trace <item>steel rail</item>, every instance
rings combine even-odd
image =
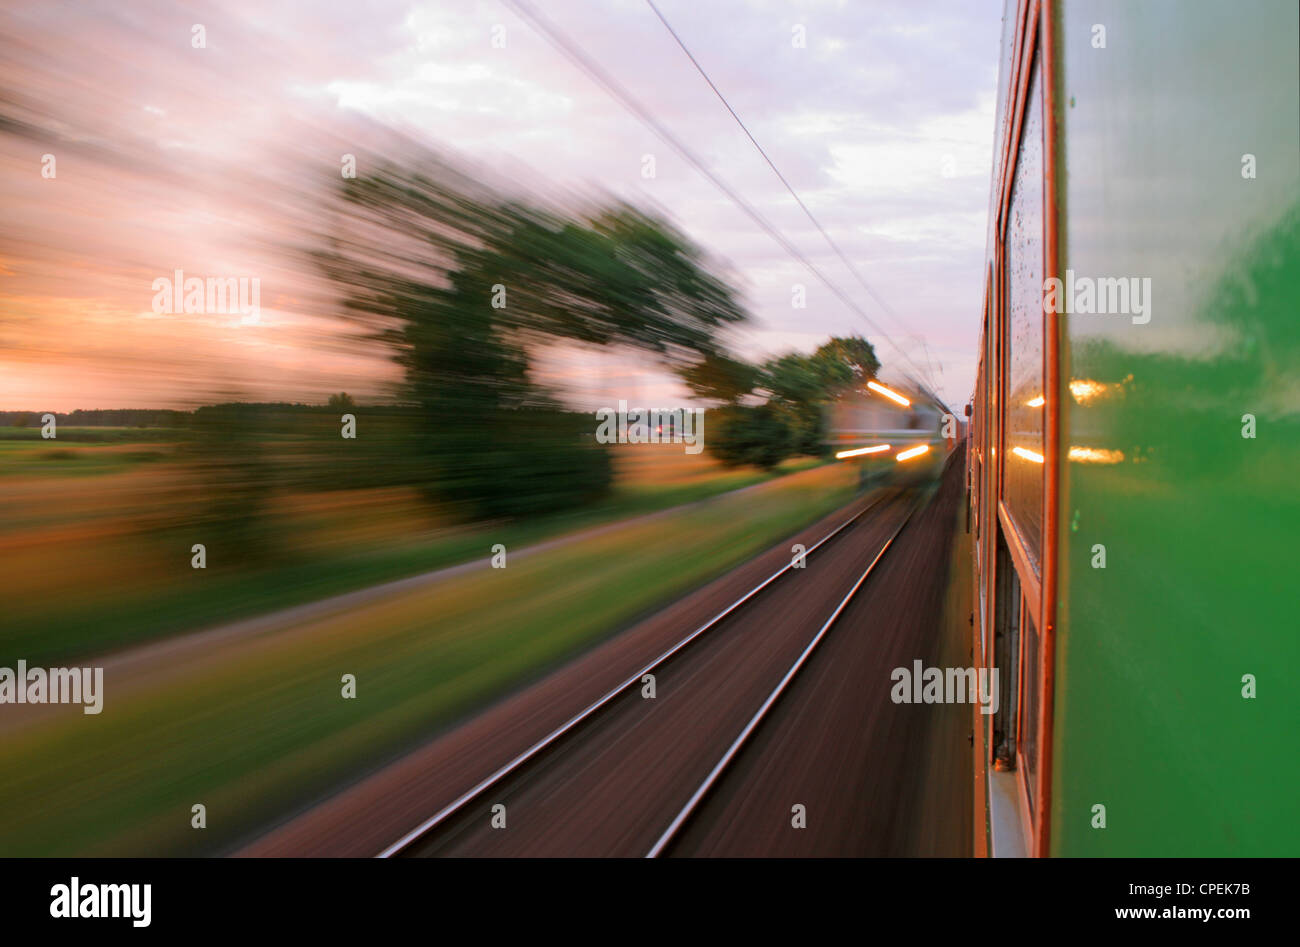
[[[825,622],[748,723],[644,857],[655,858],[663,852],[717,782],[726,767],[734,760],[745,743],[754,732],[847,606],[916,511],[916,506],[906,516],[832,614]]]
[[[734,612],[794,567],[793,560],[734,602],[571,718],[495,771],[384,849],[375,858],[389,858],[398,854],[549,747],[629,689],[640,683],[644,675],[655,670]],[[880,497],[868,504],[829,532],[803,553],[805,557],[811,554],[866,514],[892,498]]]

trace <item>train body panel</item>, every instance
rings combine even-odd
[[[1017,849],[1005,827],[1018,828],[1025,850],[1040,855],[1293,855],[1300,851],[1300,822],[1294,815],[1300,697],[1287,672],[1300,665],[1294,586],[1300,495],[1291,479],[1300,465],[1300,27],[1296,4],[1011,2],[1007,4],[981,353],[968,456],[976,593],[976,648],[1013,698],[982,735],[991,771],[995,853]]]

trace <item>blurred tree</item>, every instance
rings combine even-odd
[[[780,417],[789,431],[791,452],[797,454],[819,455],[824,452],[825,424],[823,408],[829,398],[826,365],[815,357],[793,353],[769,361],[763,368],[761,386],[770,393],[768,404],[775,416]]]
[[[770,359],[758,368],[721,355],[710,354],[679,372],[686,384],[701,397],[709,397],[737,408],[740,399],[754,390],[766,395],[765,412],[720,411],[707,442],[711,452],[724,463],[756,463],[760,466],[774,466],[772,458],[783,444],[787,456],[798,455],[828,455],[826,409],[833,401],[876,375],[880,366],[871,344],[859,336],[833,337],[809,355],[793,353]]]
[[[710,432],[707,442],[710,453],[725,466],[731,467],[751,465],[767,470],[773,469],[794,452],[795,436],[778,411],[770,403],[758,406],[732,405],[712,411],[709,416]]]
[[[279,550],[268,519],[269,501],[275,479],[274,469],[266,453],[264,412],[254,404],[227,403],[199,408],[191,416],[191,437],[184,452],[195,466],[203,500],[198,509],[187,513],[185,520],[177,525],[186,529],[186,542],[202,543],[207,547],[210,565],[229,566],[269,558]]]
[[[855,335],[847,337],[833,337],[815,351],[812,358],[819,366],[823,374],[827,395],[834,398],[847,389],[862,385],[867,381],[876,377],[880,364],[871,344],[863,338]]]
[[[406,374],[405,393],[424,419],[413,448],[428,461],[421,481],[429,493],[476,517],[538,512],[538,496],[548,509],[585,502],[609,486],[613,471],[602,445],[595,444],[592,416],[566,420],[559,404],[530,379],[530,350],[558,339],[639,348],[676,365],[692,353],[712,352],[717,331],[746,317],[729,286],[709,269],[700,250],[670,225],[621,203],[585,219],[573,219],[507,199],[441,165],[421,173],[389,164],[374,175],[342,181],[339,227],[317,259],[341,291],[348,309],[371,337],[389,344]]]
[[[353,411],[356,406],[354,400],[345,391],[338,394],[329,396],[327,405],[332,411],[347,412]]]
[[[771,395],[769,402],[785,420],[793,434],[795,454],[824,455],[830,451],[826,443],[826,408],[846,392],[862,385],[879,371],[880,364],[870,343],[859,336],[832,337],[807,357],[796,353],[770,360],[764,367],[761,384]]]
[[[706,352],[702,358],[679,368],[678,375],[692,392],[702,399],[721,402],[725,404],[734,404],[754,390],[760,378],[761,370],[755,366],[718,352]]]

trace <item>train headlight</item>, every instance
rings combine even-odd
[[[870,389],[888,398],[905,407],[910,406],[910,401],[902,395],[882,385],[875,381],[868,381],[866,386]]]
[[[835,454],[836,459],[841,459],[880,452],[890,450],[890,444],[884,444],[868,447],[848,450],[839,452]]]

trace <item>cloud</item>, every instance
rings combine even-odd
[[[264,293],[313,301],[320,286],[288,248],[311,220],[319,188],[337,172],[342,153],[382,153],[405,135],[454,154],[467,169],[538,191],[602,192],[658,207],[733,270],[757,316],[739,345],[754,354],[811,346],[827,333],[872,332],[697,174],[503,4],[496,2],[238,4],[31,5],[7,18],[0,39],[0,195],[10,220],[0,242],[0,340],[18,352],[67,350],[47,343],[61,332],[89,333],[103,377],[121,376],[99,388],[45,370],[23,376],[24,355],[5,363],[17,373],[0,396],[29,405],[86,398],[81,407],[121,405],[141,359],[186,366],[188,383],[246,372],[266,397],[296,398],[337,389],[334,358],[347,356],[351,373],[365,360],[316,304],[254,330],[215,337],[199,319],[141,321],[152,279],[179,267],[196,274],[260,275]],[[1001,12],[995,2],[923,4],[721,0],[707,4],[663,1],[659,6],[801,196],[904,324],[885,326],[900,339],[914,332],[945,357],[943,393],[953,402],[965,400],[973,383]],[[879,321],[887,321],[816,232],[644,2],[554,1],[540,8]],[[790,283],[810,286],[810,311],[790,309]],[[161,404],[168,386],[151,384],[134,403]],[[298,360],[286,373],[285,347],[332,355]],[[58,178],[41,179],[40,158],[55,153]],[[389,382],[390,366],[375,358],[375,391]],[[204,24],[208,47],[191,47],[192,24]],[[656,155],[656,178],[640,176],[645,154]],[[807,48],[792,45],[793,27],[804,27]],[[899,359],[877,340],[885,365]]]

